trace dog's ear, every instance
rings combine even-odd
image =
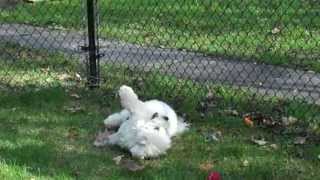
[[[159,117],[159,116],[158,112],[157,112],[153,114],[151,118],[151,120],[155,118]]]

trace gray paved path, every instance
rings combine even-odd
[[[188,78],[202,82],[210,81],[211,82],[222,83],[239,87],[250,87],[253,91],[257,91],[261,93],[283,97],[287,97],[291,98],[296,97],[303,98],[312,103],[320,104],[320,74],[318,73],[296,70],[269,65],[258,64],[250,62],[245,62],[206,56],[202,54],[171,49],[166,49],[150,47],[146,47],[118,41],[104,39],[100,39],[100,51],[105,55],[100,61],[104,63],[122,63],[130,65],[134,65],[147,71],[156,68],[165,73],[174,75],[183,78]],[[62,30],[57,30],[18,24],[0,24],[0,42],[11,42],[19,44],[23,46],[75,54],[79,54],[81,58],[85,56],[78,46],[84,45],[84,37],[81,33]]]

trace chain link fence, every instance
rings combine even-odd
[[[36,86],[58,84],[67,79],[83,79],[87,76],[96,83],[100,80],[101,89],[114,91],[122,84],[130,84],[145,98],[160,98],[178,105],[192,103],[198,104],[200,114],[206,115],[209,110],[226,110],[234,112],[260,112],[280,116],[293,116],[315,120],[319,118],[320,88],[320,2],[312,0],[300,1],[291,0],[287,1],[277,0],[268,1],[256,0],[168,0],[164,1],[154,0],[106,0],[94,1],[92,14],[96,22],[90,22],[95,26],[91,38],[95,40],[92,59],[88,57],[90,51],[90,33],[87,33],[87,1],[68,0],[64,1],[45,0],[40,2],[28,3],[18,1],[13,6],[1,0],[0,25],[1,59],[2,67],[0,80],[2,85],[24,86],[31,82]],[[92,73],[91,64],[94,60],[96,73]],[[32,78],[38,78],[37,82],[28,79]]]
[[[1,51],[0,55],[1,71],[0,82],[1,88],[8,89],[21,89],[28,90],[43,88],[49,88],[55,86],[68,86],[81,83],[86,75],[86,54],[81,48],[85,46],[86,40],[86,20],[85,7],[85,2],[77,1],[25,1],[19,0],[13,1],[1,0],[0,7],[0,45]]]
[[[281,1],[241,0],[205,1],[190,0],[160,1],[153,0],[149,1],[142,0],[134,1],[124,0],[120,1],[98,1],[100,53],[105,55],[100,59],[101,63],[110,68],[102,72],[101,79],[106,82],[106,87],[117,79],[120,84],[124,82],[141,89],[141,95],[153,97],[158,93],[160,98],[171,99],[172,103],[181,104],[191,101],[198,104],[200,115],[213,110],[235,112],[234,109],[243,112],[262,112],[280,119],[284,116],[297,116],[304,119],[308,116],[315,119],[319,118],[318,107],[320,100],[320,73],[319,19],[320,5],[317,1]]]

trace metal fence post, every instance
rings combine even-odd
[[[89,47],[88,45],[89,57],[89,65],[88,72],[89,70],[88,82],[89,86],[91,89],[99,86],[99,66],[97,49],[96,44],[96,4],[95,6],[96,0],[87,0],[87,9],[88,35]]]

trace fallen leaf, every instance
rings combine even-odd
[[[254,125],[253,121],[251,117],[252,116],[245,116],[243,122],[244,120],[244,124],[250,127],[253,127]]]
[[[77,99],[80,99],[80,96],[77,94],[76,93],[72,93],[70,96]]]
[[[275,121],[270,117],[264,117],[261,122],[263,123],[261,124],[267,127],[273,127],[278,124],[277,123],[276,121]]]
[[[125,159],[120,161],[120,166],[130,171],[134,171],[132,172],[143,170],[144,168],[144,166],[139,164],[136,162],[132,160]]]
[[[222,132],[220,131],[216,131],[215,134],[219,137],[221,138],[222,136]]]
[[[124,156],[125,155],[120,155],[118,156],[117,156],[112,159],[115,163],[117,165],[119,165],[121,161]]]
[[[248,160],[244,160],[242,163],[243,166],[245,167],[249,166],[249,161]]]
[[[302,145],[306,143],[306,141],[307,137],[296,137],[294,141],[294,144],[297,145]]]
[[[259,145],[260,146],[266,145],[267,143],[268,142],[263,139],[255,139],[253,136],[251,139],[252,142]]]
[[[79,133],[77,128],[73,127],[72,127],[68,130],[68,135],[66,136],[70,139],[74,139],[79,136]]]
[[[78,106],[74,106],[76,107],[65,107],[65,110],[71,112],[71,113],[75,113],[83,110],[82,107]]]
[[[205,133],[203,134],[205,138],[206,143],[207,142],[215,141],[217,142],[221,140],[219,139],[223,136],[222,135],[221,131],[217,131],[215,132]]]
[[[199,165],[199,169],[203,171],[209,171],[213,168],[213,164],[212,164],[208,162],[204,162],[206,163],[202,163]]]
[[[81,81],[82,79],[82,78],[79,73],[76,73],[75,76],[78,81]]]
[[[65,73],[63,74],[58,75],[58,79],[62,81],[67,80],[71,80],[72,78],[72,76],[68,74]]]
[[[289,126],[297,122],[299,120],[297,118],[290,116],[288,117],[282,117],[282,124],[285,126]]]
[[[48,73],[50,70],[50,68],[48,67],[44,68],[40,68],[40,71],[46,73],[44,74],[48,74]]]
[[[225,115],[238,116],[239,116],[239,114],[237,110],[227,109],[228,110],[224,110],[223,112]]]
[[[211,134],[210,136],[212,140],[217,141],[219,141],[219,138],[215,135],[217,134]]]
[[[276,27],[274,28],[273,28],[271,32],[273,33],[271,34],[276,34],[280,32],[282,30],[280,28]]]
[[[273,149],[277,150],[278,149],[278,145],[276,144],[272,144],[269,146]]]
[[[269,127],[270,128],[276,127],[280,123],[276,121],[270,116],[268,116],[264,114],[257,112],[252,112],[254,113],[249,113],[245,115],[244,116],[244,123],[247,125],[252,127],[254,125],[265,127]]]

